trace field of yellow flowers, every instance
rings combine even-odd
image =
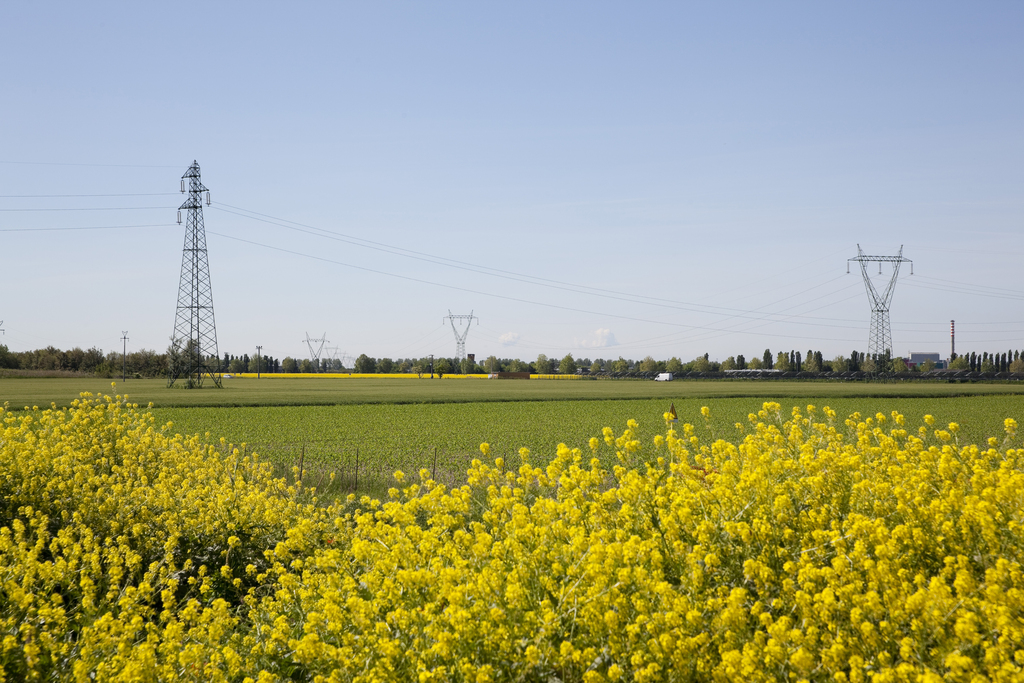
[[[1016,681],[1024,679],[1024,450],[1016,448],[1016,422],[1007,418],[1004,434],[980,444],[959,443],[957,425],[909,424],[897,413],[841,418],[828,408],[782,411],[769,402],[738,427],[735,442],[702,440],[689,424],[642,442],[635,421],[590,440],[590,453],[561,447],[551,460],[523,453],[524,464],[512,472],[483,445],[462,487],[449,488],[399,472],[387,499],[317,500],[317,491],[278,478],[256,454],[199,436],[181,437],[121,396],[85,396],[71,407],[0,412],[0,661],[6,680],[141,681],[735,681]]]

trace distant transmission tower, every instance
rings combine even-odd
[[[892,298],[900,267],[902,263],[911,263],[911,275],[913,270],[912,261],[902,257],[902,244],[897,256],[878,256],[864,255],[858,243],[858,257],[848,259],[848,273],[850,261],[859,262],[872,311],[868,344],[868,353],[883,355],[892,351],[892,344],[889,314],[889,306]],[[893,272],[887,287],[882,294],[878,293],[870,279],[866,266],[867,262],[879,262],[879,274],[883,273],[881,264],[886,262],[893,263]]]
[[[328,361],[328,370],[333,372],[334,368],[334,361],[338,360],[338,347],[328,347],[323,350],[327,353],[326,357]]]
[[[322,338],[311,339],[307,331],[305,340],[309,348],[313,366],[315,372],[320,372],[319,368],[320,356],[326,341],[326,333],[324,333]],[[314,344],[318,343],[319,345],[314,351]]]
[[[326,357],[331,361],[332,366],[336,361],[340,366],[342,370],[347,367],[351,367],[355,359],[348,355],[346,351],[342,350],[340,354],[338,352],[340,347],[334,346],[336,347],[328,347],[323,350],[330,354]]]
[[[209,190],[201,183],[199,164],[194,161],[182,178],[181,191],[186,192],[186,178],[188,182],[188,198],[178,210],[178,223],[181,224],[181,210],[187,210],[185,236],[181,272],[168,378],[168,387],[172,387],[179,378],[184,380],[186,389],[202,387],[205,376],[211,378],[216,386],[221,387],[220,368],[209,265],[208,261],[202,207],[203,193],[207,194],[205,203],[210,204]]]
[[[456,341],[457,349],[456,358],[460,361],[466,358],[465,347],[465,342],[470,327],[474,318],[473,311],[468,315],[453,315],[449,308],[449,315],[442,319],[442,325],[445,320],[450,321]],[[465,329],[460,333],[455,324],[455,320],[459,320],[460,328],[464,319],[467,323]],[[476,318],[478,325],[480,320]]]

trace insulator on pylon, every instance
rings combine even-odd
[[[181,212],[182,211],[178,210],[177,215],[177,223],[180,225],[182,223],[181,216]]]
[[[185,183],[184,179],[181,179],[181,193],[184,193],[185,191]]]
[[[210,192],[208,190],[206,193],[206,205],[209,206],[210,206],[211,202],[210,196]]]

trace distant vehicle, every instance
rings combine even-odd
[[[233,378],[233,375],[225,373],[225,374],[222,375],[223,378]]]
[[[673,381],[673,374],[669,372],[663,372],[665,373],[660,373],[653,379],[656,381]]]

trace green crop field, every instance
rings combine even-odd
[[[1024,394],[1024,383],[953,384],[945,382],[869,382],[750,380],[680,380],[666,383],[636,380],[583,380],[389,379],[323,378],[311,377],[298,379],[225,379],[222,390],[209,386],[200,390],[168,389],[163,379],[117,381],[115,391],[142,405],[152,403],[157,407],[214,406],[281,406],[386,403],[453,403],[511,401],[641,399],[678,400],[689,398],[759,397],[771,398],[800,397],[942,397],[985,394],[1001,395]],[[29,406],[68,405],[84,391],[109,394],[112,390],[110,379],[82,378],[0,378],[0,406],[7,401],[13,410]]]
[[[681,422],[693,423],[701,436],[732,439],[740,435],[735,423],[748,424],[747,415],[760,409],[764,397],[701,398],[582,401],[546,401],[490,402],[404,405],[376,404],[326,406],[213,408],[205,407],[154,409],[158,422],[172,422],[175,433],[206,433],[259,452],[287,470],[302,463],[304,473],[335,471],[352,486],[358,449],[361,475],[360,489],[382,490],[396,469],[411,472],[436,467],[438,481],[458,482],[482,441],[492,444],[492,455],[503,455],[511,467],[519,465],[518,448],[528,447],[540,462],[552,457],[559,442],[585,449],[589,437],[598,436],[606,425],[621,433],[628,418],[639,421],[646,442],[665,427],[662,415],[674,402]],[[778,398],[786,415],[796,406],[805,411],[807,404],[832,407],[841,418],[858,411],[867,416],[896,410],[904,414],[912,427],[920,426],[924,414],[933,414],[941,425],[954,420],[962,425],[961,439],[978,442],[992,435],[1001,435],[1003,418],[1013,417],[1024,424],[1024,395],[980,395],[976,396],[923,398],[827,397]],[[699,413],[704,404],[711,409],[711,420],[706,423]]]
[[[733,439],[739,435],[735,423],[747,424],[747,415],[769,399],[780,402],[786,414],[795,406],[829,406],[844,417],[856,411],[866,415],[901,411],[916,428],[924,414],[934,414],[941,424],[955,420],[963,426],[962,439],[977,442],[1002,432],[1002,419],[1012,416],[1024,424],[1024,387],[1012,384],[889,383],[798,381],[572,381],[449,379],[226,379],[224,389],[167,389],[162,380],[131,380],[114,388],[142,406],[152,402],[158,423],[173,422],[173,432],[206,434],[261,453],[287,472],[301,464],[304,478],[337,474],[340,489],[358,487],[360,491],[381,492],[395,470],[435,469],[438,479],[452,484],[460,480],[482,441],[492,444],[492,454],[504,456],[512,467],[518,463],[518,449],[525,446],[540,460],[547,460],[560,442],[579,448],[608,425],[620,433],[628,419],[638,419],[646,441],[665,427],[661,416],[674,402],[681,422],[692,422],[702,435]],[[67,405],[83,391],[111,393],[111,381],[91,378],[0,379],[0,403],[11,407]],[[704,404],[711,408],[711,420],[706,424],[699,411]]]

